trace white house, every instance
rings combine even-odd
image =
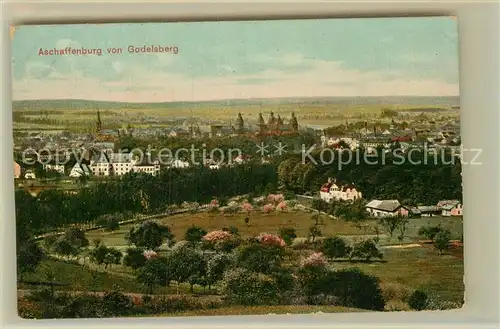
[[[139,159],[136,159],[132,160],[132,171],[136,173],[145,173],[149,174],[153,176],[156,176],[160,174],[160,164],[158,160],[150,161],[152,162],[144,161],[140,162]]]
[[[337,185],[337,181],[333,179],[329,179],[327,183],[322,186],[320,190],[320,198],[328,202],[332,200],[336,200],[353,201],[362,198],[362,193],[356,189],[356,188],[353,184],[341,185],[342,186]]]
[[[188,168],[190,166],[189,162],[180,160],[181,159],[175,159],[177,160],[173,160],[170,164],[170,167],[173,168],[180,168],[178,169]]]
[[[61,174],[64,174],[65,172],[65,165],[63,164],[43,164],[43,169],[47,171],[53,171],[57,172]]]
[[[371,216],[376,217],[388,217],[403,216],[405,217],[409,215],[409,209],[401,205],[398,200],[372,200],[365,206],[366,210]]]

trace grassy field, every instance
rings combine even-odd
[[[460,256],[462,251],[449,252],[440,256],[436,250],[431,246],[426,247],[383,249],[384,258],[387,262],[358,263],[340,262],[334,262],[333,266],[339,269],[343,268],[358,267],[363,271],[378,277],[382,283],[398,283],[413,289],[421,288],[429,292],[442,300],[457,302],[463,301],[464,288],[463,279],[464,271],[462,258]]]
[[[311,218],[312,214],[301,212],[292,212],[282,213],[276,212],[268,214],[260,213],[252,213],[248,225],[244,223],[245,214],[238,214],[225,216],[218,214],[212,214],[203,212],[193,214],[189,213],[176,215],[159,219],[157,221],[170,227],[177,240],[183,240],[185,231],[193,225],[201,227],[208,231],[219,230],[223,228],[232,226],[237,228],[242,236],[255,236],[261,233],[278,233],[279,227],[295,227],[298,237],[307,237],[309,227],[315,223]],[[368,232],[353,225],[355,224],[330,219],[325,216],[321,229],[324,235],[363,235]],[[126,225],[114,232],[105,232],[100,230],[88,232],[89,239],[101,239],[106,245],[121,246],[126,246],[125,235],[132,225]]]
[[[259,235],[261,233],[278,233],[280,227],[294,227],[299,238],[307,238],[309,227],[315,223],[311,218],[312,214],[298,211],[282,213],[276,212],[268,214],[255,212],[250,215],[250,220],[248,224],[244,223],[245,214],[226,215],[212,214],[204,212],[196,213],[186,213],[162,218],[157,221],[170,227],[177,240],[183,240],[185,231],[192,226],[201,227],[208,231],[219,230],[223,228],[232,226],[237,228],[242,236],[246,237]],[[461,217],[447,217],[435,216],[410,219],[403,243],[412,243],[419,239],[418,230],[423,226],[440,226],[451,230],[454,239],[459,239],[463,231],[463,222]],[[341,235],[347,236],[351,239],[360,238],[367,236],[375,236],[376,221],[365,221],[361,227],[341,220],[334,220],[326,216],[322,216],[323,221],[320,227],[323,236]],[[112,232],[107,232],[100,230],[88,232],[88,236],[90,240],[100,239],[107,245],[124,248],[128,245],[124,237],[132,225],[123,225],[119,230]],[[399,244],[396,238],[397,231],[392,239],[380,228],[382,232],[379,237],[381,245]]]
[[[357,267],[380,278],[383,283],[399,283],[411,289],[422,288],[433,293],[439,299],[456,302],[461,302],[463,298],[464,287],[463,282],[463,249],[451,250],[440,256],[432,245],[425,245],[409,248],[398,248],[401,243],[395,238],[389,239],[388,235],[382,232],[380,238],[385,262],[364,263],[364,262],[353,263],[345,261],[337,261],[332,264],[334,268]],[[297,231],[300,240],[304,240],[307,236],[308,229],[313,223],[310,214],[299,212],[290,213],[253,214],[248,225],[244,224],[244,214],[228,216],[204,213],[184,214],[158,219],[164,224],[170,226],[177,240],[182,240],[185,230],[192,225],[200,226],[209,231],[231,226],[237,227],[243,236],[250,236],[257,235],[262,232],[276,233],[280,227],[287,226],[294,227]],[[462,219],[454,217],[436,217],[411,218],[407,230],[406,237],[402,243],[407,245],[419,241],[418,232],[420,227],[430,225],[440,225],[451,230],[453,234],[453,238],[458,239],[462,232]],[[340,235],[346,236],[348,240],[374,236],[372,231],[375,221],[365,222],[366,227],[359,228],[352,224],[342,221],[338,221],[325,217],[322,227],[323,236]],[[129,227],[125,226],[116,232],[107,232],[97,231],[89,232],[88,236],[92,239],[100,239],[108,245],[126,247],[124,236]],[[115,271],[127,273],[128,269],[121,266],[115,266]]]

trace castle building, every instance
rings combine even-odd
[[[262,136],[265,135],[274,135],[293,134],[298,133],[299,128],[297,118],[293,112],[290,119],[286,124],[279,114],[276,118],[273,112],[271,112],[266,125],[262,113],[259,113],[257,122],[258,130],[258,134]]]
[[[327,183],[322,186],[320,190],[320,198],[328,202],[334,200],[353,201],[362,198],[362,193],[356,189],[356,187],[352,184],[339,185],[336,179],[329,178]]]

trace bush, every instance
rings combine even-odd
[[[185,240],[192,243],[197,243],[201,241],[202,239],[207,233],[203,228],[194,226],[190,226],[186,231],[184,237]]]
[[[407,302],[409,297],[411,294],[411,290],[406,286],[402,284],[398,283],[391,283],[393,282],[389,283],[381,284],[382,294],[385,301],[391,301],[398,300],[403,302]]]
[[[412,309],[406,303],[400,300],[390,300],[388,301],[387,301],[385,306],[384,309],[386,311],[409,311]]]
[[[426,309],[431,310],[443,310],[458,309],[462,307],[463,305],[463,301],[462,303],[458,302],[447,301],[443,301],[436,298],[428,298]]]
[[[413,293],[410,297],[408,303],[411,308],[418,311],[423,310],[427,307],[428,299],[427,295],[424,291],[418,290],[417,290],[413,292]]]
[[[418,234],[420,236],[426,237],[428,239],[433,241],[436,235],[443,230],[442,227],[438,226],[424,226],[419,229]]]
[[[102,299],[102,309],[105,316],[123,316],[132,314],[133,308],[133,304],[131,298],[118,291],[114,291],[106,292]]]
[[[243,246],[237,251],[236,260],[238,266],[250,271],[265,273],[269,273],[279,268],[280,268],[282,260],[284,255],[283,248],[275,246],[265,245],[257,243],[251,243],[248,245]]]
[[[337,258],[343,258],[348,256],[350,252],[350,248],[345,241],[345,240],[339,237],[326,237],[322,242],[322,247],[321,249],[324,255],[332,259]]]
[[[245,305],[274,305],[280,303],[280,288],[277,282],[272,276],[254,272],[241,268],[236,268],[225,272],[222,290],[226,297],[226,301],[232,304]]]
[[[285,241],[286,245],[290,246],[295,238],[297,237],[295,228],[290,227],[283,227],[279,229],[279,237],[283,239]]]
[[[381,311],[383,310],[385,305],[384,301],[378,280],[376,277],[364,273],[355,267],[354,269],[339,270],[323,278],[324,283],[320,285],[327,288],[329,284],[333,289],[333,293],[339,300],[339,304],[348,307],[353,307]]]

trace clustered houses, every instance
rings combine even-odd
[[[445,216],[462,216],[463,212],[462,204],[457,200],[447,200],[439,201],[437,205],[427,206],[408,207],[400,203],[399,200],[375,200],[368,202],[365,206],[366,211],[373,217],[379,218],[401,216],[405,217],[412,216],[422,216],[426,217],[438,215]],[[327,183],[322,186],[319,193],[321,199],[327,202],[334,200],[347,201],[354,201],[362,198],[362,193],[352,184],[339,184],[336,179],[329,178]]]
[[[329,178],[327,183],[322,186],[320,192],[320,198],[328,202],[332,200],[354,201],[362,198],[362,193],[358,191],[353,184],[349,184],[338,186],[336,179]]]
[[[324,148],[349,148],[353,150],[362,147],[369,153],[373,152],[378,148],[389,150],[393,148],[397,148],[405,152],[413,148],[421,148],[425,147],[430,151],[436,151],[443,148],[453,150],[459,157],[460,145],[460,132],[459,123],[450,121],[441,125],[436,122],[431,123],[427,122],[420,124],[416,123],[411,125],[411,128],[397,123],[393,120],[391,125],[385,124],[380,124],[387,128],[382,128],[376,123],[371,126],[366,121],[363,128],[356,127],[347,123],[342,126],[344,130],[323,130],[323,134],[321,137],[321,146]]]

